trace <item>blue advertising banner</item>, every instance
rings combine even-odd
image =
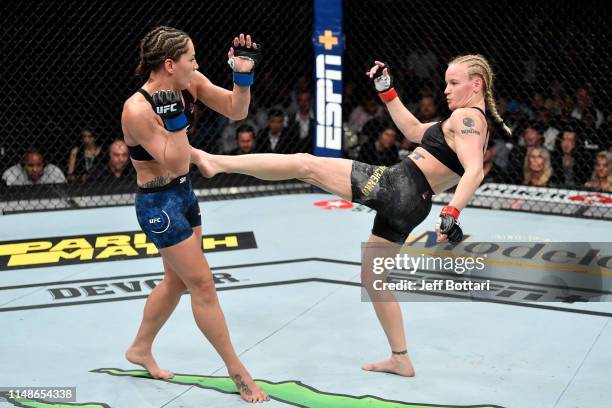
[[[342,66],[343,44],[342,23],[342,0],[314,0],[314,19],[313,40],[315,59],[315,128],[314,155],[321,156],[340,157],[342,153],[342,99],[343,89]]]

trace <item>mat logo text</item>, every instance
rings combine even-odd
[[[135,295],[139,295],[146,292],[147,294],[157,286],[162,279],[160,278],[148,279],[124,281],[109,280],[99,281],[92,284],[76,286],[76,285],[51,288],[47,289],[53,301],[83,297],[91,298],[92,297],[104,297],[115,296],[124,294]],[[240,280],[227,273],[213,273],[213,278],[215,285],[240,282]]]
[[[120,260],[134,259],[159,256],[159,252],[155,245],[149,241],[144,233],[135,231],[130,231],[110,234],[47,238],[9,242],[0,242],[0,270],[8,270],[47,266]],[[257,248],[253,231],[223,234],[207,235],[202,236],[202,250],[206,252],[213,252]],[[161,223],[162,218],[150,218],[149,223]]]

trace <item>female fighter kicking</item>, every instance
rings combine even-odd
[[[496,108],[493,96],[493,73],[487,61],[480,55],[465,55],[452,59],[445,73],[446,86],[444,94],[452,114],[442,122],[422,123],[402,104],[395,91],[389,67],[378,60],[367,74],[387,107],[395,124],[409,141],[420,144],[407,159],[391,167],[370,165],[346,159],[317,157],[306,154],[287,155],[275,154],[256,154],[237,156],[223,156],[197,152],[196,163],[203,175],[210,177],[219,172],[247,174],[265,180],[282,180],[295,178],[317,186],[344,199],[363,204],[377,211],[369,242],[388,242],[403,243],[411,231],[425,219],[431,210],[431,196],[456,186],[454,195],[448,206],[443,206],[436,229],[438,242],[448,240],[455,243],[462,240],[463,234],[457,219],[483,179],[483,156],[488,137],[485,105],[496,121],[503,123]],[[415,371],[407,352],[401,310],[391,292],[373,293],[372,281],[379,278],[366,268],[362,270],[362,283],[373,299],[374,308],[391,347],[391,358],[377,363],[364,365],[364,370],[389,372],[405,376],[414,376]],[[511,132],[504,123],[504,129]]]

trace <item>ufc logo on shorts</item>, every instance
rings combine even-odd
[[[164,114],[168,112],[175,112],[177,104],[176,103],[172,103],[174,104],[162,106],[158,106],[156,109],[158,114]]]
[[[150,224],[161,223],[161,218],[159,217],[155,217],[157,218],[150,218],[149,221]]]

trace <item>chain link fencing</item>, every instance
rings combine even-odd
[[[485,180],[470,204],[476,206],[612,219],[612,175],[612,96],[609,46],[611,35],[609,7],[602,2],[510,2],[382,1],[344,0],[344,32],[346,36],[344,120],[346,124],[345,147],[348,157],[373,164],[393,164],[408,155],[416,147],[404,138],[394,137],[398,132],[364,74],[376,60],[387,62],[392,68],[395,86],[402,101],[422,122],[443,120],[450,114],[444,98],[444,76],[447,65],[454,57],[465,54],[481,54],[490,62],[495,75],[494,93],[498,111],[514,132],[510,137],[489,116],[490,139],[485,157]],[[434,201],[449,202],[451,193],[436,195]]]
[[[90,2],[50,2],[2,3],[0,15],[4,67],[3,82],[8,85],[5,105],[0,114],[0,151],[2,158],[1,208],[4,213],[30,210],[132,204],[136,185],[135,175],[123,143],[120,119],[123,102],[144,83],[145,79],[134,77],[140,39],[158,24],[176,27],[188,33],[193,39],[200,70],[215,84],[228,89],[232,89],[232,75],[227,63],[227,54],[233,38],[240,33],[250,33],[254,40],[263,43],[263,57],[256,70],[249,116],[245,123],[230,121],[198,102],[194,108],[194,121],[189,129],[191,145],[215,153],[238,153],[236,128],[246,129],[244,151],[268,151],[270,146],[262,144],[271,122],[278,126],[278,118],[269,117],[268,113],[279,114],[285,139],[295,136],[295,125],[291,120],[300,103],[309,103],[312,75],[312,5],[309,1],[288,3],[265,0],[247,4],[237,1],[215,2],[132,2],[100,5]],[[308,186],[298,182],[270,183],[239,175],[218,175],[208,181],[193,170],[191,177],[198,196],[215,197],[240,196],[305,190]],[[274,151],[287,153],[309,149],[310,141],[300,140],[296,143],[281,143]]]
[[[196,120],[189,129],[191,144],[210,152],[235,154],[263,151],[289,153],[312,150],[313,125],[310,113],[313,92],[312,1],[280,2],[265,0],[253,4],[236,1],[204,3],[124,3],[102,8],[88,2],[56,2],[2,3],[0,16],[4,67],[5,105],[0,113],[1,207],[3,212],[132,204],[136,178],[121,141],[120,115],[123,102],[141,86],[144,80],[134,77],[140,39],[154,26],[169,25],[186,31],[194,41],[200,70],[217,85],[231,89],[232,82],[226,54],[233,36],[246,31],[263,44],[263,58],[256,71],[249,117],[238,123],[228,120],[198,102],[194,111]],[[405,105],[422,121],[441,120],[449,113],[443,99],[445,65],[456,55],[479,52],[489,60],[495,73],[495,95],[499,111],[514,133],[507,137],[494,122],[485,159],[486,179],[471,204],[476,206],[610,218],[612,103],[609,44],[611,39],[608,9],[603,2],[535,2],[529,3],[366,0],[344,0],[344,156],[373,164],[394,164],[416,147],[400,137],[364,74],[376,58],[392,65],[396,87]],[[266,182],[239,175],[219,175],[207,180],[194,171],[192,177],[197,196],[208,199],[311,190],[301,182]],[[270,133],[283,132],[279,143],[271,142]],[[448,201],[452,192],[435,196],[438,202]],[[300,110],[309,119],[297,120]]]

